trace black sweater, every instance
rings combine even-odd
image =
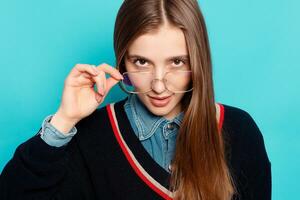
[[[144,148],[134,133],[123,107],[126,99],[120,101],[95,110],[92,114],[78,122],[76,126],[78,131],[66,147],[53,147],[46,144],[40,137],[38,133],[17,148],[13,157],[6,165],[0,177],[0,200],[35,199],[39,200],[54,199],[58,200],[91,199],[153,200],[164,199],[172,199],[172,192],[168,190],[170,174],[153,159]],[[251,116],[244,110],[227,105],[221,104],[223,109],[222,127],[221,132],[225,140],[226,154],[228,165],[240,195],[234,195],[234,200],[271,200],[271,165],[266,152],[262,134]]]

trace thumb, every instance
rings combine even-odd
[[[111,77],[107,79],[106,82],[106,90],[107,92],[106,93],[115,85],[120,81],[122,81],[120,79],[116,79],[113,77]]]

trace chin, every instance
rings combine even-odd
[[[151,105],[146,105],[146,106],[151,112],[152,113],[155,115],[160,116],[164,116],[168,115],[171,111],[172,109],[164,107],[165,108],[158,108],[154,107]]]

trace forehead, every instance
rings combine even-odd
[[[168,57],[176,55],[181,55],[188,54],[184,33],[181,29],[174,26],[161,26],[160,28],[152,32],[144,34],[136,38],[128,48],[128,52],[131,54],[138,54],[149,58]]]

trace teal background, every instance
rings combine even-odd
[[[272,195],[274,200],[285,199],[300,199],[299,191],[300,165],[299,129],[300,99],[299,89],[300,85],[299,77],[300,27],[300,2],[296,0],[230,0],[226,1],[204,0],[199,2],[206,20],[211,44],[214,68],[214,78],[216,98],[218,102],[239,107],[249,112],[255,120],[264,136],[266,148],[272,165]],[[106,1],[102,0],[59,0],[45,1],[31,0],[23,1],[11,0],[0,2],[0,60],[1,74],[0,83],[1,87],[0,110],[0,172],[12,156],[15,149],[19,144],[36,134],[40,127],[42,121],[46,116],[55,112],[59,105],[65,77],[76,63],[100,64],[104,62],[114,66],[115,62],[113,47],[113,31],[116,14],[123,0]],[[102,105],[121,99],[126,96],[118,87],[114,87]]]

